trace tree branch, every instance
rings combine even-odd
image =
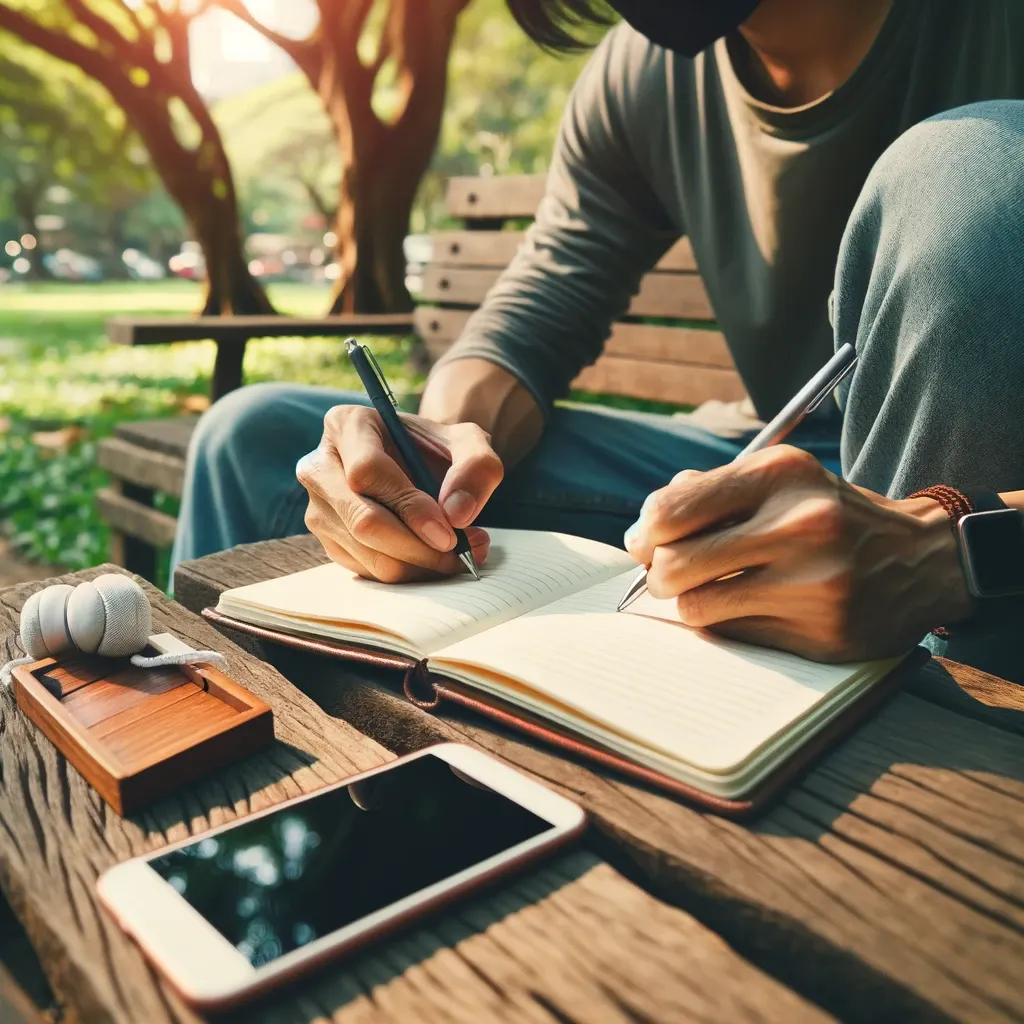
[[[294,39],[272,30],[253,16],[241,0],[209,0],[210,4],[215,4],[233,15],[263,36],[290,56],[300,68],[309,75],[318,55],[313,35],[303,39]]]
[[[123,57],[125,51],[130,52],[134,61],[144,55],[149,59],[152,55],[146,52],[140,44],[127,38],[117,29],[115,25],[92,10],[84,0],[63,0],[65,6],[81,24],[95,34],[97,38],[109,44],[119,58]]]
[[[96,51],[64,35],[47,28],[18,11],[0,3],[0,28],[64,62],[79,66],[84,72],[98,81],[112,92],[124,82],[119,70]]]

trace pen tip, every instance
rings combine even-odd
[[[479,581],[481,576],[472,554],[468,552],[459,554],[459,558],[466,567],[475,580]]]

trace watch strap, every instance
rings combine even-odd
[[[995,491],[985,488],[964,488],[961,493],[968,498],[975,512],[1001,511],[1010,508]]]

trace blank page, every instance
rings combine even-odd
[[[701,772],[726,775],[737,772],[757,751],[844,685],[862,681],[867,673],[880,678],[891,665],[822,665],[789,654],[728,641],[682,625],[673,602],[643,597],[622,614],[614,611],[629,575],[593,586],[497,629],[446,648],[430,661],[431,667],[562,721],[586,735],[586,720]],[[517,681],[527,690],[503,687],[501,678]],[[571,714],[552,715],[555,704]]]
[[[223,593],[217,610],[242,620],[334,638],[358,639],[415,656],[425,656],[437,648],[530,611],[552,601],[620,573],[635,563],[624,552],[597,542],[561,534],[491,529],[491,549],[480,582],[464,575],[436,582],[388,585],[362,579],[334,563]]]

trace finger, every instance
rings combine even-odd
[[[454,553],[438,553],[411,538],[415,546],[411,549],[403,546],[400,554],[377,547],[351,531],[344,515],[330,505],[314,498],[306,510],[306,525],[318,538],[331,558],[362,576],[390,583],[408,582],[446,577],[463,572],[465,567]],[[490,538],[483,530],[474,529],[468,536],[475,559],[479,565],[485,561],[489,551]],[[386,510],[365,499],[353,495],[353,502],[363,502],[372,514],[391,516]],[[358,529],[365,529],[375,541],[387,531],[372,529],[365,514]],[[401,531],[401,539],[405,540],[408,533],[395,520],[393,525]],[[347,557],[335,557],[338,551],[344,552]]]
[[[640,564],[651,565],[655,547],[683,539],[728,521],[741,521],[750,517],[772,492],[797,480],[804,480],[825,470],[810,454],[789,446],[777,446],[742,458],[726,466],[703,473],[687,472],[678,476],[672,483],[650,495],[645,502],[638,522],[628,535],[627,545],[630,553]]]
[[[340,519],[345,536],[355,538],[360,544],[402,561],[443,572],[457,560],[453,556],[446,560],[442,553],[418,537],[393,513],[378,502],[353,491],[337,450],[329,436],[325,437],[318,449],[303,458],[297,466],[297,476],[306,488],[325,522],[329,522],[332,513]],[[455,538],[451,533],[451,546],[455,546]],[[446,522],[445,529],[451,531]]]
[[[710,628],[732,620],[755,617],[777,619],[777,593],[772,580],[766,578],[766,571],[754,569],[727,579],[717,579],[679,593],[676,599],[679,617],[683,623],[694,628]]]
[[[328,538],[320,537],[320,541],[331,558],[362,577],[393,584],[397,583],[428,582],[467,572],[465,566],[454,556],[449,556],[440,568],[431,568],[403,562],[363,546],[349,537],[346,548]],[[473,535],[469,535],[473,556],[478,565],[484,564],[489,553],[490,539],[484,531],[478,529]],[[335,558],[335,551],[341,556]]]
[[[472,522],[503,479],[503,464],[491,447],[488,435],[474,424],[460,424],[448,430],[448,444],[452,463],[442,483],[439,496],[440,504],[452,525],[461,528]]]
[[[759,531],[746,523],[715,531],[709,531],[687,539],[655,547],[647,576],[648,591],[656,598],[670,598],[749,569],[762,566],[770,562],[776,545]]]
[[[434,499],[419,489],[411,482],[404,469],[387,451],[382,422],[375,411],[367,410],[365,416],[347,416],[336,444],[348,485],[354,493],[374,500],[389,509],[422,542],[437,551],[449,551],[455,546],[455,536],[447,519]]]

